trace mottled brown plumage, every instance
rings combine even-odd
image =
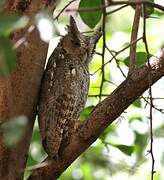
[[[40,130],[44,148],[50,157],[57,158],[62,151],[63,146],[69,143],[69,139],[74,130],[75,122],[78,120],[80,113],[83,109],[86,103],[89,85],[89,79],[88,64],[91,59],[96,43],[101,35],[98,31],[91,39],[81,34],[78,30],[75,21],[71,16],[70,21],[70,25],[68,28],[68,33],[61,40],[57,47],[53,52],[48,62],[43,78],[41,88],[39,107],[38,115]]]

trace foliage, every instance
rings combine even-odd
[[[149,5],[148,4],[145,8],[145,15],[147,18],[152,14],[153,14],[154,10],[154,7]],[[135,9],[135,5],[132,5],[132,8]],[[142,11],[141,18],[142,16],[143,18],[144,14]],[[154,0],[149,0],[149,1],[154,3]],[[130,0],[133,1],[135,0]]]
[[[144,52],[137,52],[136,55],[137,62],[136,62],[138,66],[142,66],[147,60],[147,54]],[[124,59],[124,62],[126,66],[129,66],[129,55],[128,57]]]
[[[91,11],[87,10],[89,11],[80,11],[80,13],[79,13],[82,19],[90,28],[94,28],[100,20],[102,14],[101,10],[93,11],[89,10]],[[101,4],[101,0],[87,1],[89,0],[81,0],[79,5],[79,9],[82,8],[90,8],[99,7]]]
[[[28,18],[26,17],[21,17],[15,14],[12,14],[0,13],[0,22],[2,23],[0,27],[0,35],[2,35],[6,36],[15,31],[18,29],[22,28],[27,24],[28,20]]]
[[[4,36],[0,36],[0,76],[6,76],[10,74],[11,72],[15,70],[16,66],[16,55],[14,50],[13,52],[12,46],[10,40],[6,37]]]
[[[16,67],[16,56],[15,51],[14,51],[9,38],[9,35],[16,30],[21,28],[25,26],[27,24],[28,20],[26,17],[19,17],[18,15],[14,14],[12,14],[0,13],[0,20],[1,24],[0,29],[0,76],[5,76],[10,75],[10,73],[14,71]]]
[[[2,134],[3,132],[3,140],[6,146],[11,147],[16,145],[24,134],[25,133],[25,129],[27,124],[27,118],[23,116],[18,116],[20,117],[13,118],[4,123],[0,126],[0,130]]]

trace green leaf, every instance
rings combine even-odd
[[[117,148],[125,154],[130,156],[133,152],[134,150],[134,146],[130,146],[119,144],[110,144],[113,146]]]
[[[12,48],[10,41],[7,37],[0,36],[0,76],[6,76],[8,75],[15,70],[16,66],[16,54],[14,50]]]
[[[149,137],[148,133],[142,134],[141,134],[136,131],[134,131],[135,135],[135,143],[134,141],[135,146],[135,150],[137,155],[139,159],[142,158],[144,151],[145,148],[148,142],[148,137]]]
[[[161,163],[164,167],[164,151],[163,151],[161,159]]]
[[[101,145],[97,145],[94,147],[90,147],[87,152],[83,154],[82,158],[83,162],[87,162],[91,163],[92,166],[100,168],[101,166],[101,168],[105,168],[108,164],[108,161],[102,153],[104,148],[104,146],[102,143]]]
[[[156,17],[161,18],[163,15],[164,17],[164,13],[163,12],[158,10],[154,10],[153,16],[158,16]]]
[[[87,119],[92,110],[93,110],[94,106],[88,106],[90,107],[86,107],[80,114],[80,119],[83,120]]]
[[[140,66],[144,64],[147,60],[147,53],[143,52],[137,52],[136,55],[136,60],[137,58],[136,62],[137,66]],[[129,66],[129,55],[128,57],[124,59],[124,62],[126,66]]]
[[[6,122],[1,125],[0,130],[3,134],[3,140],[6,145],[10,147],[15,145],[22,137],[25,131],[25,128],[27,124],[27,118],[24,116],[18,116],[20,117],[13,118]]]
[[[112,124],[107,128],[106,128],[104,132],[103,132],[99,138],[100,140],[101,138],[102,142],[106,142],[105,141],[109,134],[110,136],[116,133],[116,129],[115,131],[116,127],[116,126]]]
[[[101,18],[102,12],[101,10],[91,11],[87,11],[88,10],[84,11],[81,11],[79,12],[80,16],[86,25],[87,24],[90,28],[94,28],[97,25]],[[101,5],[101,0],[81,0],[79,6],[79,8],[87,8],[85,9],[89,8],[98,7]]]
[[[154,135],[154,136],[160,138],[164,138],[164,124],[161,125],[161,126],[156,129],[155,128]]]
[[[91,163],[85,162],[83,164],[82,162],[80,169],[82,170],[83,174],[83,179],[89,179],[93,180],[92,171],[92,167]]]
[[[149,5],[146,5],[145,8],[145,17],[148,18],[149,18],[150,15],[154,13],[154,7]],[[144,17],[143,11],[141,14],[141,17]],[[154,0],[149,0],[149,1],[154,3]]]
[[[141,104],[142,106],[141,101],[142,100],[138,99],[134,101],[133,104],[135,107],[140,108],[141,108]]]
[[[147,19],[152,13],[153,15],[154,9],[154,7],[150,5],[146,4],[148,5],[145,5],[146,9],[145,7],[145,12],[146,14],[145,15]],[[135,9],[136,5],[131,5],[132,8]],[[149,0],[149,1],[154,3],[154,0]],[[143,17],[143,12],[142,10],[141,17]],[[137,1],[135,0],[129,0],[132,1]]]
[[[135,120],[140,121],[142,121],[142,119],[141,115],[134,115],[130,117],[129,120],[130,123]]]
[[[28,18],[24,16],[22,17],[17,16],[19,15],[14,14],[0,13],[0,23],[1,21],[0,30],[0,35],[6,35],[4,36],[8,35],[12,32],[18,29],[25,27],[26,24],[27,26]]]

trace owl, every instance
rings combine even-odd
[[[69,142],[70,137],[72,136],[75,129],[75,124],[79,117],[80,113],[83,109],[86,103],[89,86],[89,78],[88,65],[92,57],[97,42],[101,35],[100,30],[95,33],[92,37],[88,37],[80,33],[74,20],[72,16],[70,18],[70,24],[68,27],[68,33],[62,37],[58,45],[53,52],[49,59],[42,79],[40,95],[38,107],[38,117],[39,125],[43,146],[50,158],[58,158],[62,152],[63,149]]]

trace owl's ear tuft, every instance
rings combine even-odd
[[[79,34],[80,33],[78,29],[75,21],[73,17],[71,15],[70,18],[70,24],[68,28],[69,32],[72,34]]]
[[[80,46],[81,44],[80,32],[77,27],[76,23],[73,17],[71,15],[70,17],[70,25],[68,27],[68,32],[72,38],[73,41],[76,45]]]

